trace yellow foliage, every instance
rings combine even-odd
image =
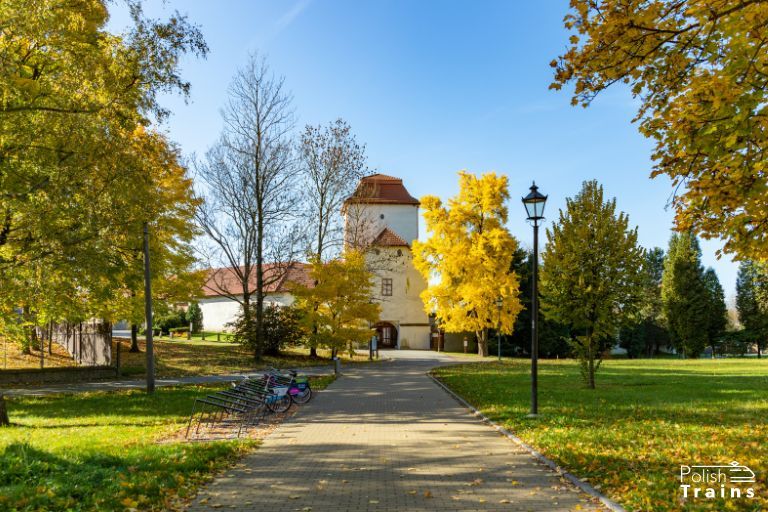
[[[360,251],[348,250],[341,257],[324,262],[317,256],[312,259],[310,277],[314,284],[312,287],[296,284],[291,287],[296,299],[296,307],[301,311],[303,323],[308,333],[308,345],[315,347],[324,347],[334,350],[347,349],[352,353],[355,343],[365,342],[372,335],[371,324],[377,321],[380,311],[380,306],[371,301],[373,282],[373,276],[366,268],[364,256]]]
[[[768,5],[764,2],[739,2],[728,0],[685,0],[673,2],[634,0],[571,0],[571,11],[565,18],[565,27],[575,32],[568,51],[551,65],[556,69],[552,89],[560,89],[567,83],[574,82],[573,104],[589,105],[598,94],[614,83],[627,83],[640,105],[636,119],[642,134],[656,141],[653,176],[668,175],[677,189],[672,202],[676,212],[676,225],[681,230],[693,230],[705,238],[723,238],[726,250],[741,259],[768,260],[768,178],[765,172],[765,149],[768,144],[768,60],[765,41],[768,36]]]
[[[486,356],[487,329],[501,327],[501,332],[511,335],[515,320],[522,307],[518,297],[519,278],[510,268],[517,243],[505,226],[507,219],[507,210],[503,203],[508,199],[507,178],[491,172],[479,177],[466,172],[459,172],[460,192],[445,205],[435,196],[425,196],[421,201],[429,238],[424,242],[414,241],[414,265],[429,283],[422,296],[427,313],[434,312],[447,332],[475,332],[480,342],[480,351]],[[503,308],[500,316],[495,303],[500,296],[503,300]]]

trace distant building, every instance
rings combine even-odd
[[[378,173],[361,179],[354,193],[345,202],[342,210],[345,226],[345,245],[364,250],[367,263],[376,280],[371,299],[381,305],[380,320],[375,324],[380,348],[430,349],[430,323],[420,296],[427,283],[414,267],[411,245],[418,237],[419,201],[410,195],[399,178]],[[204,329],[210,331],[227,331],[240,312],[240,303],[232,297],[242,298],[242,286],[232,268],[211,269],[206,283],[198,300],[203,313]],[[265,304],[290,305],[294,302],[289,283],[298,282],[311,285],[308,264],[296,263],[287,266],[271,265],[266,270]],[[255,290],[255,274],[251,283],[251,291]]]
[[[233,268],[219,268],[210,270],[200,296],[197,300],[203,313],[203,330],[208,331],[225,331],[230,330],[230,324],[235,321],[241,310],[240,302],[236,299],[242,300],[242,286]],[[293,304],[294,298],[288,290],[290,282],[297,282],[307,284],[309,280],[309,266],[302,263],[295,263],[286,266],[268,265],[265,271],[265,304],[285,306]],[[253,293],[256,289],[256,273],[252,271],[248,289]]]
[[[428,284],[414,267],[411,243],[418,238],[419,202],[409,194],[401,179],[381,174],[375,174],[361,179],[355,192],[344,204],[343,212],[345,219],[345,239],[347,246],[364,249],[369,268],[374,272],[376,282],[372,297],[381,307],[381,315],[376,327],[380,348],[391,348],[430,349],[430,323],[420,296]]]

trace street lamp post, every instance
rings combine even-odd
[[[500,295],[496,300],[496,305],[498,314],[497,335],[497,347],[498,359],[500,363],[501,361],[501,313],[503,305],[503,299]]]
[[[153,342],[153,315],[152,306],[151,283],[149,241],[148,223],[146,221],[143,226],[144,275],[145,281],[145,314],[147,326],[145,340],[146,345],[145,349],[146,353],[146,389],[147,393],[153,393],[155,389],[155,372]]]
[[[532,278],[532,291],[531,304],[532,326],[531,349],[531,416],[538,416],[538,371],[537,367],[538,361],[538,234],[539,222],[544,219],[543,214],[548,196],[541,194],[534,182],[530,188],[530,193],[522,199],[527,215],[527,220],[532,221],[534,238],[533,239]]]

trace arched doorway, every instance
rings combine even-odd
[[[391,322],[378,322],[375,327],[377,332],[376,334],[378,341],[378,347],[384,349],[397,347],[397,329]]]

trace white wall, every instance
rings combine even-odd
[[[374,275],[373,299],[381,306],[380,321],[390,322],[398,328],[398,344],[399,348],[430,349],[430,336],[429,319],[420,295],[428,284],[414,267],[412,253],[407,248],[383,247],[371,249],[366,255],[366,260]],[[392,278],[392,296],[383,296],[380,291],[383,278]]]
[[[224,331],[231,330],[227,325],[235,320],[240,313],[241,309],[240,304],[236,301],[226,297],[206,297],[198,299],[198,301],[203,314],[203,329],[206,331]],[[294,304],[294,299],[291,294],[284,292],[278,292],[265,295],[265,304],[273,304],[285,306]]]
[[[409,244],[418,238],[418,205],[411,205],[365,204],[367,205],[350,205],[346,213],[345,223],[356,223],[362,227],[357,229],[364,231],[368,237],[376,237],[384,227],[388,227]],[[356,231],[348,226],[347,233]]]

